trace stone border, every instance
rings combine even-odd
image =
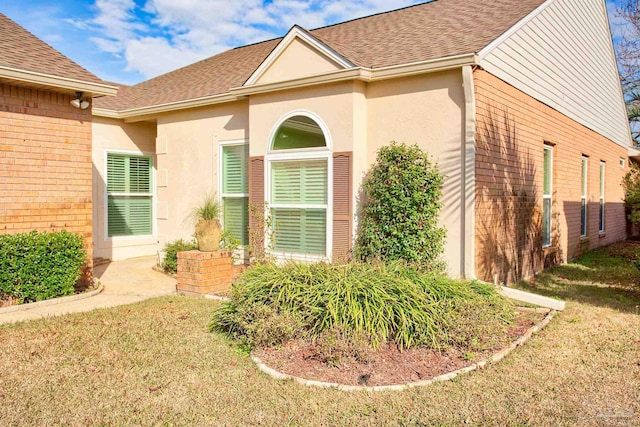
[[[206,294],[202,296],[205,297],[203,298],[210,300],[214,300],[216,301],[227,302],[231,300],[227,297],[214,294]]]
[[[549,323],[557,312],[556,310],[538,309],[526,309],[522,311],[547,312],[545,318],[530,328],[521,336],[505,348],[486,359],[464,368],[425,380],[403,384],[379,386],[357,386],[311,380],[282,373],[264,364],[258,357],[251,355],[251,359],[257,366],[260,371],[276,379],[283,380],[293,380],[298,383],[308,386],[323,388],[334,388],[343,391],[402,391],[417,387],[427,386],[437,382],[441,382],[450,380],[460,375],[479,369],[483,369],[488,365],[497,362],[501,360],[514,350],[524,344],[533,334],[538,332]]]
[[[0,314],[3,314],[21,311],[27,311],[35,308],[54,305],[76,301],[92,297],[101,293],[104,289],[104,285],[100,284],[98,288],[94,290],[74,295],[40,301],[25,304],[21,304],[0,308]]]

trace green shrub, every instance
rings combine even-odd
[[[22,303],[43,300],[73,294],[75,285],[81,276],[87,255],[84,249],[83,237],[65,231],[57,232],[44,232],[40,233],[34,231],[27,233],[0,236],[0,298],[11,297]]]
[[[164,247],[165,255],[162,266],[163,270],[168,273],[177,273],[177,253],[184,251],[196,250],[198,248],[196,243],[192,241],[185,241],[182,239],[170,242],[167,242]]]
[[[438,218],[442,205],[439,200],[444,177],[439,171],[437,165],[431,162],[428,155],[415,145],[411,146],[401,143],[393,142],[379,150],[375,164],[365,178],[363,185],[364,198],[360,213],[361,218],[354,251],[356,259],[389,261],[402,260],[427,268],[432,268],[440,264],[439,258],[443,251],[445,230],[438,225]]]
[[[340,336],[358,342],[365,336],[373,349],[384,343],[393,342],[400,348],[423,346],[439,349],[447,346],[473,344],[473,338],[485,331],[486,325],[477,325],[475,330],[472,322],[467,322],[464,330],[457,336],[452,335],[455,321],[460,321],[471,304],[487,313],[483,320],[491,324],[491,330],[504,330],[513,316],[513,308],[509,302],[498,295],[492,286],[473,282],[461,282],[430,273],[421,272],[400,264],[388,266],[353,263],[342,265],[292,263],[281,267],[271,264],[259,264],[248,269],[232,287],[231,301],[222,305],[215,313],[211,326],[212,330],[221,331],[251,346],[260,346],[264,341],[252,326],[256,322],[263,324],[273,321],[276,315],[286,320],[286,333],[279,332],[269,345],[280,344],[294,338],[317,338],[338,332]]]
[[[196,250],[198,249],[197,243],[193,241],[187,241],[180,239],[175,241],[167,242],[164,247],[165,255],[162,265],[163,271],[173,274],[177,273],[177,252]],[[240,241],[234,237],[229,231],[223,231],[221,235],[220,249],[231,251],[233,252],[240,245]]]
[[[636,164],[632,164],[631,169],[625,176],[622,182],[625,193],[625,204],[628,220],[633,224],[640,224],[640,167]]]

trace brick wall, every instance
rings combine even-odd
[[[198,250],[178,252],[177,257],[177,290],[184,293],[205,294],[224,292],[229,290],[233,281],[244,269],[244,265],[233,265],[232,252],[224,250],[220,250],[212,252],[202,252]]]
[[[626,235],[626,223],[623,202],[622,178],[628,170],[627,150],[594,132],[482,70],[474,71],[474,79],[477,110],[476,163],[476,275],[483,280],[509,282],[528,277],[548,265],[567,261],[589,249],[624,239]],[[543,148],[545,143],[553,145],[552,246],[543,250],[541,228],[543,164]],[[583,155],[588,156],[587,238],[580,238],[581,210],[581,172]],[[605,233],[599,233],[599,161],[605,161]],[[626,166],[620,167],[620,159],[624,159]]]
[[[45,231],[58,231],[63,229],[83,235],[88,255],[88,268],[84,275],[87,279],[91,272],[92,248],[92,171],[91,148],[91,109],[79,110],[69,105],[74,96],[42,90],[19,87],[0,83],[0,234],[27,232],[32,230]]]

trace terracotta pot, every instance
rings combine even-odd
[[[220,246],[221,234],[221,228],[218,220],[201,220],[196,224],[195,231],[195,235],[199,250],[203,252],[213,252],[218,250]]]

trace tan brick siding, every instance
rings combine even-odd
[[[92,254],[92,171],[91,148],[91,111],[73,108],[70,104],[72,95],[5,84],[0,84],[0,234],[27,232],[32,230],[45,231],[58,231],[62,229],[83,235],[88,253],[88,268],[86,273],[90,275]]]
[[[627,150],[482,70],[478,69],[474,73],[476,104],[476,274],[479,278],[490,281],[510,282],[530,276],[547,265],[572,259],[586,250],[618,241],[626,238],[626,224],[621,183],[624,175],[628,170]],[[541,239],[543,175],[543,148],[545,143],[553,145],[552,242],[552,246],[543,250]],[[587,221],[588,230],[586,239],[580,237],[581,201],[581,172],[583,155],[588,156]],[[605,233],[599,233],[599,161],[605,161]],[[624,159],[626,166],[620,167],[620,159]]]

